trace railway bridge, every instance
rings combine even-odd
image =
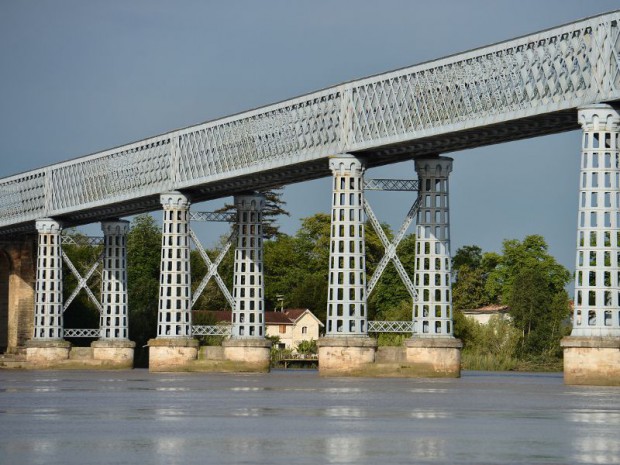
[[[620,12],[616,11],[436,60],[342,84],[260,108],[152,137],[105,151],[0,179],[0,311],[6,324],[4,335],[9,352],[25,345],[31,366],[46,366],[67,359],[71,348],[63,338],[62,253],[61,232],[64,227],[101,222],[104,236],[100,337],[93,345],[94,359],[128,362],[134,350],[127,336],[126,254],[125,250],[126,216],[163,209],[161,279],[157,337],[150,342],[151,370],[166,369],[193,364],[199,352],[192,334],[189,256],[191,203],[234,195],[237,212],[232,332],[223,349],[223,361],[262,366],[269,346],[264,337],[261,212],[265,202],[257,190],[328,176],[333,178],[331,249],[326,336],[319,342],[322,373],[351,373],[375,363],[375,347],[369,338],[365,298],[377,279],[366,281],[363,222],[374,217],[363,193],[374,182],[364,178],[365,169],[410,159],[415,161],[417,197],[394,243],[383,238],[386,252],[380,268],[392,260],[413,296],[413,336],[402,350],[412,372],[454,376],[459,374],[460,342],[453,337],[450,279],[449,180],[453,161],[445,154],[468,148],[580,129],[582,136],[578,213],[575,305],[572,335],[564,341],[566,382],[575,383],[620,382],[620,112]],[[416,269],[412,280],[403,269],[394,250],[411,221],[416,220]],[[374,184],[386,189],[395,183],[383,180]]]

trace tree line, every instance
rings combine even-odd
[[[467,368],[514,368],[523,362],[557,362],[561,356],[559,341],[569,330],[570,301],[564,287],[571,281],[570,273],[549,254],[547,244],[541,236],[531,235],[522,240],[505,240],[501,253],[485,252],[478,246],[466,246],[457,250],[453,257],[453,296],[455,336],[464,341],[463,359]],[[331,223],[329,214],[318,213],[302,220],[300,229],[293,235],[281,233],[273,223],[264,242],[265,308],[270,311],[281,305],[290,308],[309,308],[325,323],[328,288],[330,230]],[[133,218],[127,240],[129,320],[129,335],[139,349],[156,335],[161,247],[161,230],[151,215],[139,215]],[[391,262],[368,299],[368,320],[411,320],[412,300]],[[65,327],[97,328],[99,323],[98,310],[82,291],[65,312]],[[492,304],[509,306],[510,320],[493,319],[489,325],[483,326],[464,317],[461,310],[477,308]],[[64,250],[84,275],[88,267],[101,251],[101,247],[80,243],[80,234],[73,231],[74,238],[79,245],[65,246]],[[230,309],[230,305],[215,282],[211,279],[194,306],[194,310],[217,310]],[[370,224],[365,225],[367,275],[372,275],[384,253],[382,243]],[[404,236],[398,248],[398,254],[406,270],[413,276],[415,259],[415,234]],[[191,250],[192,287],[194,291],[208,270],[198,251]],[[232,247],[217,269],[228,288],[232,289],[234,252]],[[78,281],[65,269],[65,298],[69,297]],[[206,251],[213,261],[227,242],[225,237]],[[380,335],[379,344],[398,344],[404,337]],[[390,240],[394,233],[388,225],[381,225]],[[89,282],[96,285],[97,276]]]

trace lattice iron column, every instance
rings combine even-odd
[[[453,337],[452,318],[450,237],[449,232],[449,199],[448,178],[452,168],[452,159],[447,157],[415,159],[415,167],[419,180],[419,193],[421,201],[417,219],[416,234],[416,260],[415,285],[418,292],[418,299],[414,304],[414,337]]]
[[[101,226],[104,234],[104,252],[102,278],[101,302],[103,310],[100,319],[100,339],[128,339],[127,285],[127,273],[126,236],[129,230],[129,222],[119,220],[102,222]]]
[[[620,152],[619,140],[620,130],[620,113],[609,105],[593,105],[579,110],[579,121],[583,129],[580,180],[575,292],[572,336],[620,336]]]
[[[363,163],[354,156],[344,154],[330,159],[330,165],[333,175],[333,186],[329,274],[326,336],[367,336],[365,248],[363,202],[363,180],[364,168]]]
[[[63,301],[61,236],[62,226],[60,222],[48,218],[36,221],[36,228],[38,232],[38,248],[36,278],[34,340],[63,340]]]
[[[190,262],[189,210],[190,202],[189,198],[179,192],[169,192],[161,195],[161,201],[164,211],[164,219],[163,223],[158,324],[158,338],[191,338],[191,295]]]
[[[237,225],[238,229],[237,244],[235,252],[233,292],[235,306],[233,310],[232,333],[232,338],[264,338],[265,334],[264,312],[263,249],[262,212],[265,205],[265,196],[260,194],[249,194],[247,195],[236,195],[234,200],[237,211]]]

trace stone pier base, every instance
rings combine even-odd
[[[377,347],[376,341],[368,337],[326,337],[318,339],[319,371],[319,375],[344,376],[364,376],[375,361],[375,355]]]
[[[222,342],[224,360],[228,362],[232,368],[237,367],[239,372],[240,371],[268,372],[270,368],[270,354],[272,343],[268,340],[260,337],[256,339],[229,339]]]
[[[423,377],[460,377],[461,363],[461,350],[463,345],[461,339],[451,338],[413,338],[405,341],[406,351],[406,360],[413,375]]]
[[[135,342],[127,340],[99,340],[91,343],[93,360],[101,361],[105,365],[111,368],[116,368],[120,369],[127,368],[133,368]]]
[[[67,341],[63,340],[41,340],[33,339],[26,342],[26,360],[28,364],[28,368],[39,369],[54,368],[64,361],[68,360],[71,348],[71,344]]]
[[[620,337],[584,337],[570,336],[562,339],[561,346],[564,350],[564,384],[578,385],[620,386]]]
[[[149,370],[156,372],[185,371],[192,371],[190,367],[197,359],[199,342],[196,339],[179,337],[180,338],[158,338],[149,340],[148,344],[149,348]]]

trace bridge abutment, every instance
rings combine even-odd
[[[583,132],[581,157],[577,247],[573,325],[572,334],[561,341],[564,352],[564,379],[567,384],[606,385],[620,385],[620,163],[620,113],[610,105],[598,104],[579,108],[579,119]]]

